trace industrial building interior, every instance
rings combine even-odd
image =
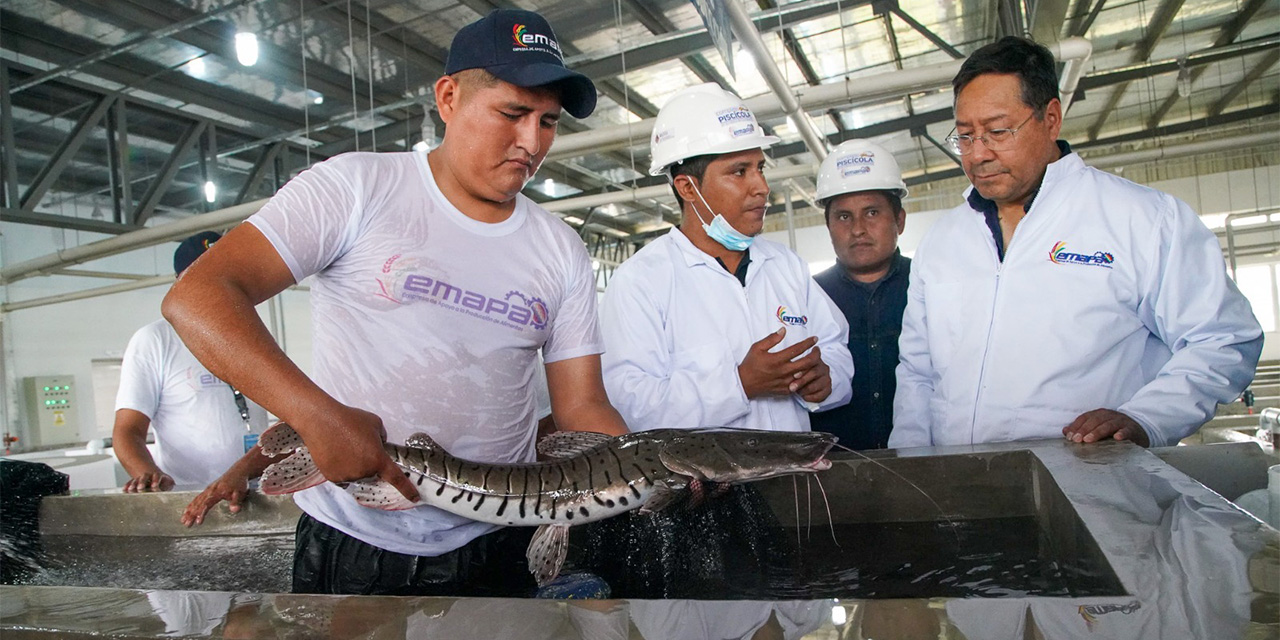
[[[742,97],[780,143],[767,151],[770,188],[765,235],[794,249],[815,273],[834,263],[834,253],[814,194],[817,165],[840,141],[869,138],[893,152],[911,191],[901,248],[908,257],[930,224],[960,202],[968,180],[944,140],[953,128],[951,79],[965,56],[1003,35],[1024,35],[1049,46],[1058,59],[1065,116],[1062,135],[1088,164],[1186,200],[1220,240],[1228,270],[1266,332],[1262,360],[1250,390],[1182,444],[1252,446],[1245,461],[1214,457],[1207,474],[1278,462],[1263,416],[1280,398],[1280,0],[870,0],[5,0],[0,5],[0,284],[0,363],[5,456],[44,460],[54,451],[60,468],[73,469],[72,490],[118,488],[124,473],[109,453],[114,400],[123,350],[134,330],[160,317],[160,301],[174,279],[168,264],[176,242],[201,230],[225,231],[251,215],[288,180],[315,164],[347,152],[398,152],[435,145],[443,131],[431,94],[457,30],[498,8],[539,11],[555,29],[567,65],[595,81],[600,106],[586,119],[563,118],[546,161],[523,192],[578,232],[592,257],[599,291],[607,289],[613,269],[681,220],[666,178],[648,176],[650,132],[659,109],[675,91],[697,83],[714,82]],[[312,359],[308,284],[305,280],[258,308],[281,348],[306,372]],[[698,7],[723,4],[746,16],[753,31],[726,42],[712,37]],[[852,608],[806,638],[854,638],[850,624],[876,612]],[[1245,635],[1262,638],[1280,628],[1274,605]],[[0,627],[22,617],[0,609]],[[1223,486],[1197,477],[1230,500]]]

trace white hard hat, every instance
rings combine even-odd
[[[862,191],[883,190],[896,192],[899,198],[905,198],[908,192],[899,167],[893,155],[882,147],[866,139],[856,139],[844,142],[831,151],[821,164],[817,178],[816,200],[823,203],[834,196]]]
[[[650,175],[663,175],[669,166],[695,156],[713,154],[717,155],[756,148],[765,149],[779,141],[777,137],[766,135],[753,114],[739,97],[714,83],[704,83],[681,90],[668,100],[657,116],[651,140],[651,161]]]

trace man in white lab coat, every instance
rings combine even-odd
[[[1252,379],[1262,344],[1262,332],[1246,300],[1227,277],[1218,241],[1186,204],[1169,195],[1088,167],[1058,136],[1063,122],[1053,58],[1047,49],[1026,39],[1006,37],[973,53],[954,79],[956,128],[948,139],[972,184],[964,203],[939,220],[922,240],[914,257],[901,340],[891,447],[979,443],[1064,436],[1073,441],[1129,440],[1144,446],[1172,446],[1213,416],[1217,404],[1232,401]]]
[[[778,140],[764,132],[740,98],[710,83],[678,92],[660,111],[651,141],[651,175],[668,175],[683,211],[683,224],[636,253],[615,272],[602,300],[601,324],[606,350],[602,358],[606,389],[611,400],[632,430],[721,426],[784,431],[809,431],[808,410],[824,410],[849,402],[853,365],[847,346],[847,323],[828,297],[811,278],[806,265],[792,250],[756,237],[762,230],[769,188],[763,174],[764,150]]]

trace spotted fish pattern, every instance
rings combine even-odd
[[[454,457],[424,433],[411,436],[404,446],[384,444],[385,451],[418,487],[422,502],[409,502],[392,485],[372,478],[345,484],[345,489],[365,506],[383,509],[404,509],[426,504],[478,521],[505,526],[539,526],[528,549],[529,567],[541,585],[557,577],[567,549],[568,528],[634,510],[657,511],[683,500],[692,482],[741,483],[789,474],[814,473],[831,467],[825,456],[837,438],[819,432],[795,433],[726,429],[660,429],[614,437],[590,432],[557,432],[540,441],[537,448],[546,461],[516,464],[487,464]],[[265,494],[291,493],[324,482],[299,436],[283,422],[266,431],[259,442],[267,455],[292,454],[265,470],[261,486]]]

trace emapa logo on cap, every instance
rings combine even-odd
[[[519,87],[539,87],[555,85],[564,109],[577,118],[584,118],[591,114],[596,104],[596,90],[590,79],[565,67],[562,54],[554,32],[545,19],[534,11],[499,9],[460,29],[451,43],[444,71],[447,76],[469,69],[483,69],[499,79]]]
[[[559,46],[554,38],[544,35],[529,32],[527,25],[518,23],[513,26],[513,38],[517,46],[521,48],[528,49],[541,50],[553,54],[562,59],[563,55]],[[521,49],[512,49],[516,51]]]

